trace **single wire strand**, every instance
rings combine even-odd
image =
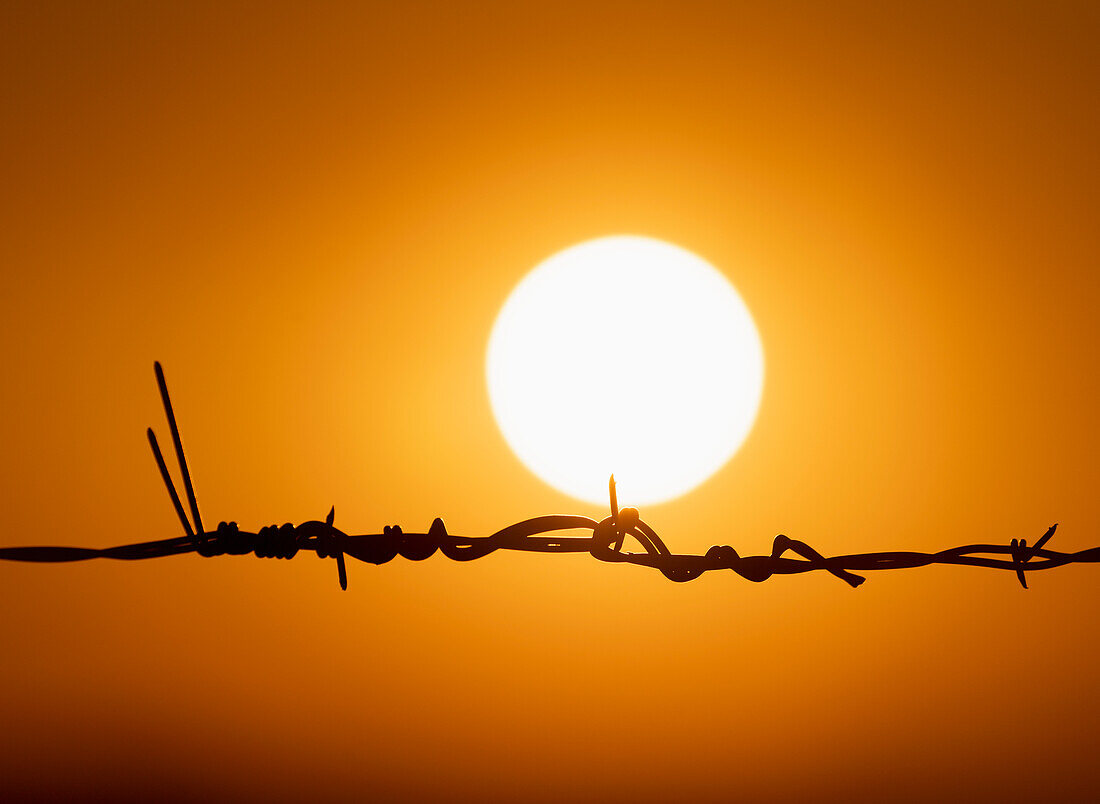
[[[166,465],[154,432],[151,428],[147,428],[147,436],[156,462],[165,485],[169,494],[178,517],[188,537],[195,539],[195,534],[188,520],[177,492]]]
[[[196,533],[205,533],[203,526],[196,498],[186,460],[177,424],[164,375],[160,362],[156,361],[154,365],[155,373],[163,404],[169,424],[184,484],[185,492],[187,496],[193,519]]]

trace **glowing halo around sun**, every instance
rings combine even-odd
[[[509,445],[527,468],[552,487],[585,501],[607,504],[609,474],[614,472],[623,504],[657,503],[691,491],[724,465],[743,443],[755,419],[763,391],[764,363],[760,338],[748,308],[727,278],[702,258],[669,243],[641,236],[615,236],[586,241],[556,254],[535,267],[514,289],[496,319],[487,348],[487,379],[492,411]]]

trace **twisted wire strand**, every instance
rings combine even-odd
[[[866,579],[854,573],[950,564],[1014,571],[1023,588],[1027,588],[1026,574],[1071,564],[1100,562],[1100,546],[1068,554],[1045,548],[1058,526],[1052,526],[1030,547],[1025,539],[1012,539],[1009,545],[971,544],[930,553],[895,551],[825,557],[807,544],[781,534],[774,538],[771,555],[740,556],[732,546],[715,545],[702,555],[671,553],[653,528],[642,520],[636,508],[618,508],[614,477],[608,482],[612,515],[599,521],[580,515],[544,515],[512,524],[487,537],[464,537],[448,533],[442,519],[436,518],[426,533],[406,533],[398,526],[386,526],[382,533],[350,535],[334,527],[334,508],[323,520],[264,527],[257,532],[241,531],[235,522],[221,522],[213,532],[204,529],[163,371],[158,361],[153,367],[181,472],[192,520],[188,517],[151,427],[147,432],[150,448],[185,536],[100,549],[54,546],[1,547],[0,560],[53,563],[95,559],[138,560],[192,553],[205,557],[252,554],[261,558],[290,559],[305,550],[336,561],[341,588],[347,590],[346,555],[371,564],[385,564],[398,556],[420,562],[439,552],[455,561],[477,560],[500,550],[551,553],[587,553],[601,562],[631,564],[655,569],[674,582],[687,582],[711,571],[731,570],[747,580],[759,583],[773,576],[824,570],[855,588]],[[627,537],[640,546],[643,552],[626,551]],[[558,535],[563,531],[590,531],[590,536]],[[784,556],[792,551],[798,558]]]
[[[1100,562],[1100,547],[1069,553],[1040,548],[1029,557],[1012,545],[972,544],[931,553],[900,551],[792,558],[777,554],[741,556],[730,546],[714,546],[703,555],[669,553],[660,542],[651,553],[612,549],[611,540],[617,535],[609,518],[601,522],[577,515],[549,515],[522,521],[486,537],[468,537],[448,533],[442,519],[435,519],[427,533],[405,532],[398,526],[387,526],[382,533],[348,535],[328,522],[316,521],[265,527],[256,532],[241,531],[234,522],[221,522],[216,531],[198,534],[198,544],[188,536],[100,549],[52,546],[0,548],[0,559],[30,562],[69,562],[100,558],[138,560],[193,553],[206,557],[252,554],[259,558],[291,559],[301,552],[314,552],[319,558],[351,557],[370,564],[385,564],[398,556],[415,561],[425,560],[438,552],[453,560],[466,561],[482,558],[500,550],[551,553],[586,553],[603,562],[632,564],[658,570],[671,580],[685,583],[711,571],[731,570],[750,581],[761,582],[771,577],[816,571],[839,572],[909,569],[937,564],[961,565],[1029,573],[1071,564]],[[781,535],[775,539],[783,550],[797,550],[792,541]],[[591,535],[547,535],[587,529]],[[645,547],[638,535],[653,539],[640,531],[627,533]],[[857,586],[864,579],[854,575],[850,585]]]

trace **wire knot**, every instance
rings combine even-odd
[[[290,523],[286,523],[281,526],[274,525],[262,527],[257,535],[254,553],[258,558],[273,558],[286,559],[293,558],[298,551],[297,532],[295,526]]]
[[[229,522],[221,521],[213,534],[202,532],[196,533],[196,550],[202,557],[211,557],[226,554],[237,554],[248,551],[247,543],[241,550],[243,539],[236,522]]]
[[[315,535],[316,543],[315,551],[319,558],[337,557],[338,555],[342,555],[342,550],[337,544],[337,536],[335,528],[328,526],[329,527],[318,528]]]

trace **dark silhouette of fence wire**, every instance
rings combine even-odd
[[[546,515],[518,522],[486,537],[464,537],[448,533],[442,519],[436,518],[426,533],[404,532],[399,526],[385,527],[380,534],[350,535],[334,527],[334,508],[324,520],[264,527],[257,532],[241,531],[234,522],[221,522],[212,533],[204,529],[162,367],[153,364],[182,477],[191,520],[185,510],[151,427],[147,433],[152,452],[185,535],[180,537],[101,549],[53,546],[0,548],[0,559],[33,562],[66,562],[100,558],[138,560],[190,553],[206,556],[253,554],[261,558],[292,558],[302,551],[314,551],[319,558],[335,558],[341,588],[347,590],[346,556],[381,565],[399,556],[411,560],[424,560],[438,552],[455,561],[478,559],[500,550],[552,553],[587,553],[601,561],[651,567],[676,583],[690,581],[709,571],[731,570],[747,580],[761,582],[773,576],[823,570],[857,588],[866,578],[853,573],[919,567],[935,564],[953,564],[1014,571],[1023,587],[1027,588],[1026,573],[1077,563],[1100,563],[1100,546],[1069,554],[1045,549],[1058,526],[1053,524],[1035,544],[1013,538],[1009,545],[972,544],[931,553],[902,551],[867,553],[825,557],[803,542],[781,535],[775,537],[770,556],[740,556],[733,547],[716,545],[702,555],[673,554],[634,508],[618,508],[614,476],[609,481],[611,515],[599,521],[580,515]],[[644,552],[626,551],[627,538],[640,546]],[[589,531],[589,535],[566,535],[571,531]],[[789,551],[799,558],[784,557]]]

